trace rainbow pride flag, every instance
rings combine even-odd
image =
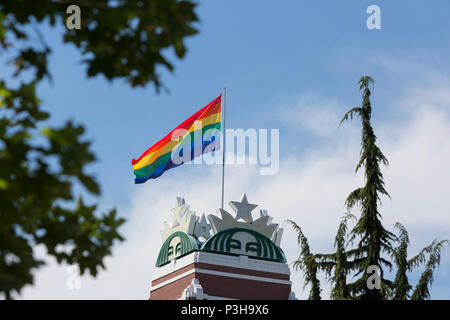
[[[222,95],[219,96],[179,125],[163,138],[152,146],[140,156],[137,160],[133,159],[132,162],[136,184],[143,183],[150,179],[154,179],[162,175],[165,171],[190,161],[202,154],[210,152],[220,148],[221,111]]]

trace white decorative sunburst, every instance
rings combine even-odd
[[[198,216],[197,219],[194,231],[194,235],[199,239],[204,241],[208,239],[211,235],[210,233],[211,229],[211,227],[208,223],[206,218],[204,214],[203,214],[201,218],[201,220]]]
[[[210,238],[214,234],[226,229],[233,228],[243,228],[253,230],[262,234],[273,241],[279,247],[283,230],[277,224],[272,223],[272,217],[269,216],[267,210],[260,210],[260,217],[253,221],[252,211],[258,206],[248,202],[245,192],[239,201],[230,201],[229,204],[235,213],[235,217],[225,210],[218,209],[221,218],[215,215],[208,215],[207,220],[204,214],[200,217],[196,215],[195,211],[190,210],[190,206],[186,204],[184,198],[177,197],[175,206],[171,211],[173,215],[172,224],[164,221],[164,230],[160,231],[163,243],[171,234],[177,231],[182,231],[194,236],[198,239],[203,242]]]
[[[175,207],[171,210],[173,214],[173,220],[171,226],[168,222],[164,221],[164,230],[161,231],[161,235],[163,243],[172,233],[178,231],[183,231],[189,234],[193,234],[195,225],[197,220],[196,212],[189,210],[190,206],[186,204],[184,198],[177,197]]]
[[[257,220],[253,221],[252,212],[258,205],[248,203],[246,194],[244,193],[241,198],[241,202],[235,201],[230,201],[229,204],[231,208],[235,211],[236,217],[233,216],[225,210],[219,208],[218,212],[221,216],[221,218],[214,215],[210,215],[208,216],[213,232],[217,233],[223,230],[231,228],[244,228],[253,230],[262,234],[273,241],[276,245],[280,246],[281,236],[284,229],[278,228],[278,224],[271,223],[272,219],[268,214],[267,210],[260,210],[260,216]]]

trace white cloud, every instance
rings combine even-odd
[[[282,158],[279,174],[272,176],[259,176],[257,167],[233,165],[226,168],[226,201],[239,199],[242,193],[246,191],[250,202],[259,204],[274,217],[275,222],[281,223],[289,218],[300,224],[308,237],[312,251],[331,250],[337,225],[345,210],[344,201],[349,192],[362,184],[362,176],[353,174],[359,155],[359,133],[354,129],[330,132],[328,127],[335,129],[341,113],[341,104],[334,99],[321,99],[317,104],[300,105],[297,118],[305,128],[322,137],[334,136],[331,143],[324,142],[301,159],[291,156]],[[436,237],[450,238],[450,214],[447,201],[450,191],[450,94],[438,87],[431,86],[420,89],[416,87],[404,97],[399,97],[391,107],[399,110],[400,117],[375,124],[380,146],[390,162],[390,166],[383,170],[388,190],[393,200],[384,199],[381,210],[386,228],[391,229],[394,222],[400,221],[409,229],[412,243],[412,254]],[[113,257],[106,259],[107,270],[100,273],[97,279],[83,277],[80,291],[71,291],[66,288],[66,269],[52,262],[37,273],[35,286],[26,288],[23,292],[23,298],[90,299],[147,299],[154,264],[161,244],[159,232],[164,219],[170,219],[170,211],[177,196],[183,196],[197,213],[213,213],[220,204],[220,167],[187,166],[173,170],[159,179],[137,187],[129,208],[119,208],[129,212],[128,221],[123,231],[127,240],[115,248]],[[281,245],[290,263],[297,257],[298,251],[295,233],[287,227]],[[293,288],[299,298],[306,298],[309,292],[300,290],[303,284],[300,272],[292,272]],[[439,283],[439,275],[450,272],[450,255],[447,249],[435,278]],[[290,125],[297,125],[292,118],[286,119]],[[323,282],[325,297],[330,291]]]
[[[295,100],[294,104],[286,103],[282,103],[283,107],[280,116],[288,125],[295,129],[296,128],[300,130],[307,130],[320,137],[332,137],[336,132],[345,107],[343,103],[334,98],[324,98],[311,93],[301,93]],[[293,105],[290,107],[286,107],[286,105]]]

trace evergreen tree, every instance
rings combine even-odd
[[[335,238],[334,248],[336,249],[335,253],[329,254],[317,254],[316,256],[319,262],[319,268],[325,272],[329,279],[332,285],[332,288],[330,298],[334,300],[349,299],[350,297],[349,289],[347,283],[347,277],[351,267],[348,260],[348,255],[353,253],[356,250],[346,251],[346,235],[348,227],[348,220],[357,218],[351,214],[346,214],[342,219]]]
[[[439,241],[435,239],[430,245],[426,247],[414,258],[409,261],[408,266],[410,270],[421,265],[426,261],[427,261],[425,269],[420,278],[411,297],[412,300],[425,300],[431,298],[429,291],[434,280],[434,270],[438,267],[440,263],[441,253],[444,245],[450,243],[448,240],[443,240]],[[425,259],[428,254],[428,260]]]
[[[409,243],[409,238],[408,233],[404,226],[397,222],[394,227],[399,230],[398,243],[398,247],[393,250],[392,256],[397,267],[397,271],[393,287],[393,300],[405,300],[409,299],[416,300],[423,300],[431,298],[429,291],[430,288],[434,279],[434,271],[440,263],[441,252],[445,244],[449,244],[449,240],[443,240],[439,241],[436,239],[428,246],[422,249],[420,253],[411,259],[407,260],[407,251]],[[408,281],[407,273],[424,264],[426,261],[425,269],[420,278],[411,296],[410,292],[413,288]]]
[[[299,258],[295,261],[293,265],[296,270],[301,269],[304,274],[304,287],[310,285],[311,287],[309,296],[309,300],[321,300],[320,292],[321,294],[320,282],[317,277],[318,269],[318,265],[316,261],[316,257],[311,253],[307,238],[304,235],[300,227],[293,220],[288,220],[288,223],[290,223],[296,232],[298,236],[298,244],[300,245],[301,251]]]
[[[398,247],[393,250],[392,255],[395,263],[397,267],[397,271],[396,276],[394,282],[394,289],[393,300],[407,300],[409,297],[408,293],[412,288],[408,280],[407,274],[409,267],[407,257],[407,251],[409,243],[409,238],[407,230],[400,223],[396,223],[395,228],[399,229],[399,238],[398,236],[399,243]]]
[[[369,86],[373,84],[373,78],[364,75],[358,82],[363,93],[362,106],[353,108],[344,115],[341,123],[356,116],[360,117],[362,125],[361,157],[356,168],[356,172],[362,167],[364,168],[365,186],[352,191],[346,200],[348,211],[357,205],[361,207],[361,215],[351,233],[351,240],[359,238],[358,248],[348,256],[354,258],[352,267],[357,269],[357,274],[361,276],[352,283],[348,284],[349,290],[352,296],[362,299],[378,299],[387,298],[387,289],[378,290],[368,289],[367,282],[369,275],[365,272],[369,266],[377,266],[381,269],[381,284],[389,284],[390,282],[383,278],[382,266],[392,267],[391,263],[382,257],[382,252],[392,252],[392,242],[396,236],[385,229],[380,220],[381,216],[378,210],[378,204],[382,195],[390,196],[385,189],[380,164],[388,165],[388,161],[376,144],[376,136],[371,124],[371,117],[372,111],[370,99],[371,92]]]
[[[361,209],[361,213],[347,238],[348,221],[356,217],[348,212],[342,219],[334,242],[335,252],[330,254],[311,254],[308,242],[300,227],[295,222],[288,220],[298,234],[298,241],[301,247],[300,258],[294,262],[294,267],[300,267],[305,274],[305,285],[311,285],[310,298],[320,291],[320,284],[316,278],[319,271],[325,272],[332,286],[330,299],[368,299],[372,300],[387,299],[405,300],[407,299],[422,300],[430,298],[430,288],[434,279],[434,271],[439,266],[443,246],[450,243],[448,240],[435,240],[428,246],[421,250],[419,254],[408,260],[408,251],[409,239],[407,231],[399,222],[394,226],[399,232],[398,236],[384,228],[381,222],[381,215],[378,208],[382,195],[390,197],[385,188],[380,166],[388,165],[388,161],[376,144],[376,136],[371,124],[371,120],[370,85],[373,89],[373,81],[372,77],[364,76],[358,82],[363,93],[362,106],[351,109],[346,113],[341,121],[351,120],[356,116],[361,118],[362,126],[361,157],[356,168],[356,172],[363,167],[365,182],[364,186],[351,192],[345,201],[348,211],[358,205]],[[369,266],[378,266],[380,271],[380,289],[369,289],[368,282],[370,276],[367,272]],[[425,269],[413,291],[408,279],[408,274],[425,263]],[[385,270],[392,270],[394,263],[397,269],[394,282],[384,278]],[[357,240],[356,248],[346,250],[348,246],[352,245]],[[348,276],[356,278],[353,282],[347,283]]]

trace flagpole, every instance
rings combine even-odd
[[[224,87],[223,96],[223,101],[222,120],[222,139],[223,143],[222,150],[223,155],[222,164],[222,188],[221,207],[223,210],[224,206],[224,184],[225,164],[225,117],[226,97],[226,87]]]

